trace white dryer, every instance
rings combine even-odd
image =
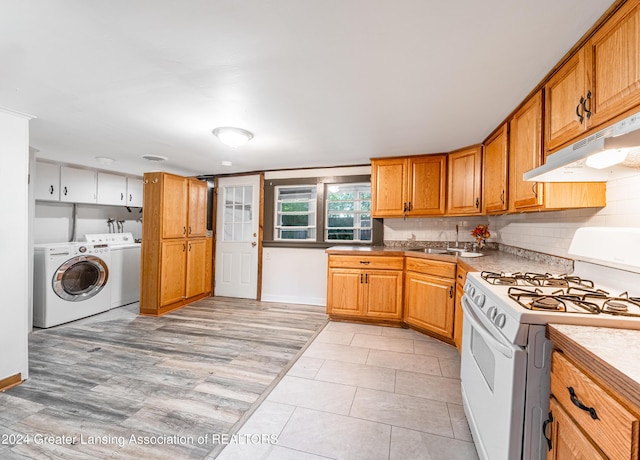
[[[110,249],[108,244],[73,243],[46,244],[34,245],[34,327],[47,328],[103,312],[111,309],[111,298],[109,278],[110,264]]]
[[[106,234],[86,234],[85,237],[88,242],[94,244],[105,243],[109,244],[111,255],[110,273],[111,277],[111,307],[114,308],[140,301],[140,287],[141,243],[135,241],[132,233],[108,233]]]

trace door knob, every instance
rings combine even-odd
[[[252,247],[254,247],[258,244],[255,242],[253,242],[251,243]]]

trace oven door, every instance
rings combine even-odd
[[[464,408],[480,458],[493,460],[508,459],[520,459],[522,454],[527,358],[526,350],[508,342],[480,309],[476,309],[472,299],[465,294],[462,299],[464,315],[461,367],[461,377]]]

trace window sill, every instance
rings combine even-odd
[[[298,242],[280,241],[263,241],[262,246],[264,247],[285,248],[326,249],[330,247],[342,245],[349,246],[371,246],[371,243],[360,243],[348,241],[340,242],[335,241],[329,242],[322,242],[302,241]]]

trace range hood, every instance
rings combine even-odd
[[[524,181],[554,182],[602,182],[610,179],[619,178],[640,173],[640,112],[639,112],[589,136],[548,156],[544,165],[523,174]],[[615,161],[617,156],[618,164],[606,166],[607,162]],[[604,165],[597,163],[604,160]]]

